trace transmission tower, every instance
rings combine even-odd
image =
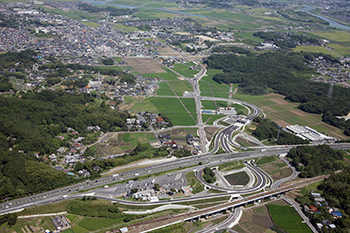
[[[278,125],[278,132],[276,141],[278,141],[280,133],[281,127],[281,125]]]
[[[100,79],[100,72],[98,72],[98,84],[97,95],[97,99],[101,100],[99,99],[101,99],[101,95],[100,86],[101,86]]]
[[[233,86],[232,82],[230,86],[229,96],[227,104],[228,109],[229,108],[231,108],[232,98],[232,94],[233,90],[232,92]]]
[[[333,92],[333,84],[330,84],[330,85],[327,95],[328,98],[332,98]]]

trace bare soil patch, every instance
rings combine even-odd
[[[261,108],[265,111],[270,112],[276,112],[278,111],[268,106],[264,106]]]
[[[299,116],[304,117],[308,116],[308,114],[300,110],[291,110],[289,111]]]
[[[241,137],[237,137],[236,140],[237,142],[242,143],[246,143],[250,145],[251,146],[258,146],[258,144],[256,144],[251,141],[245,139]]]
[[[206,135],[208,141],[210,141],[214,135],[215,133],[218,129],[218,127],[206,127],[208,128],[204,128]]]
[[[283,99],[277,98],[272,98],[268,99],[278,104],[283,104],[281,105],[288,104],[289,104],[289,102]]]
[[[123,62],[124,61],[136,71],[140,73],[140,74],[149,73],[166,73],[166,72],[159,63],[154,60],[150,58],[122,58]]]
[[[252,217],[252,221],[253,223],[258,225],[266,229],[267,229],[273,224],[271,220],[268,216],[256,215],[254,214]]]
[[[278,120],[274,122],[277,123],[277,124],[282,126],[283,127],[290,125],[289,123],[283,120]]]

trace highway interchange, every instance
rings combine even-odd
[[[198,81],[206,74],[206,68],[201,64],[197,64],[201,67],[201,71],[190,81],[193,85],[195,93],[195,100],[197,111],[197,125],[204,153],[200,155],[177,159],[173,161],[142,168],[139,168],[91,181],[87,181],[66,187],[14,200],[0,204],[0,214],[20,211],[25,208],[57,202],[65,200],[63,197],[67,195],[67,199],[81,198],[84,195],[93,195],[101,199],[109,200],[131,205],[154,205],[174,203],[178,203],[186,201],[200,200],[217,197],[248,194],[267,189],[271,190],[276,189],[284,182],[294,179],[298,174],[294,168],[290,166],[293,172],[291,176],[281,180],[274,182],[267,174],[250,162],[256,158],[266,156],[284,154],[298,145],[292,145],[255,147],[256,150],[237,152],[233,151],[234,142],[232,140],[232,134],[243,126],[242,124],[233,124],[219,131],[213,142],[213,148],[210,152],[206,152],[208,147],[201,115],[201,99],[222,100],[228,100],[220,98],[201,97]],[[207,194],[167,200],[161,200],[157,202],[135,202],[113,198],[131,191],[132,188],[137,188],[141,191],[152,189],[155,183],[160,184],[163,189],[168,189],[173,188],[178,189],[188,184],[184,174],[190,171],[195,171],[196,176],[206,187],[223,191],[223,193]],[[254,174],[256,181],[253,186],[240,189],[230,189],[216,186],[206,183],[201,176],[202,170],[205,166],[211,167],[223,163],[231,162],[240,160],[248,161],[244,165]],[[260,109],[254,105],[240,101],[234,100],[232,101],[246,106],[250,109],[250,115],[245,118],[248,123],[256,117],[260,115]],[[335,143],[329,145],[335,149],[350,149],[350,143]],[[166,172],[175,169],[179,170],[167,174],[155,177],[148,177],[154,174],[161,172]],[[238,214],[235,212],[230,217],[222,226],[226,227],[228,223],[232,222]],[[227,153],[214,154],[219,150],[220,146]],[[126,183],[131,180],[136,180],[132,182]],[[288,161],[283,159],[288,165]],[[105,184],[109,187],[104,188]]]

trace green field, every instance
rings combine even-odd
[[[90,231],[100,229],[100,228],[105,226],[114,224],[122,222],[122,219],[117,219],[99,218],[90,218],[86,217],[81,221],[77,224],[81,227]]]
[[[336,57],[338,56],[334,53],[329,51],[324,47],[320,46],[298,46],[295,48],[293,48],[293,51],[298,52],[305,51],[303,52],[320,53],[328,54],[332,56]]]
[[[271,216],[274,223],[290,233],[307,233],[312,232],[305,223],[302,223],[302,219],[295,210],[291,206],[279,205],[268,204],[267,206],[269,213]]]
[[[299,103],[295,103],[284,100],[284,96],[277,94],[271,94],[273,93],[267,95],[255,96],[240,94],[235,94],[233,98],[236,99],[245,101],[249,103],[253,104],[262,109],[267,116],[267,118],[282,125],[297,124],[304,126],[308,126],[322,133],[334,136],[338,138],[344,139],[348,138],[343,134],[343,130],[340,129],[322,122],[322,114],[313,114],[304,112],[298,109]]]
[[[277,159],[273,156],[264,156],[266,157],[261,157],[256,163],[259,165],[272,162],[276,160]]]
[[[212,110],[216,110],[215,102],[210,100],[201,100],[201,104],[202,102],[203,109]],[[216,101],[216,104],[218,108],[221,107],[225,107],[227,106],[227,102],[223,101]]]
[[[172,119],[174,125],[181,125],[186,126],[193,125],[196,123],[193,119],[188,113],[180,102],[177,98],[168,98],[164,97],[160,98],[153,97],[149,100],[155,105],[159,112],[163,113]]]
[[[179,16],[178,14],[174,14],[169,12],[166,12],[161,10],[153,9],[139,8],[140,11],[135,14],[135,16],[142,20],[149,19],[154,19],[163,18]],[[128,3],[129,5],[129,2]]]
[[[202,119],[203,123],[206,123],[208,125],[213,125],[214,121],[221,118],[226,117],[223,115],[216,115],[206,114],[202,114]]]
[[[193,92],[193,89],[191,85],[188,81],[184,80],[180,80],[176,81],[168,81],[168,83],[174,91],[178,96],[182,96],[184,91]]]
[[[156,91],[157,95],[164,96],[175,96],[175,93],[174,93],[166,82],[161,82],[156,84],[159,86],[159,89]]]
[[[341,31],[337,31],[339,32],[307,32],[309,33],[317,36],[320,37],[333,41],[340,42],[350,42],[350,33]]]
[[[208,70],[207,74],[208,75],[203,77],[199,83],[202,97],[203,96],[208,96],[212,97],[214,94],[214,97],[224,98],[228,98],[230,86],[225,84],[220,84],[216,82],[212,79],[214,75],[221,72],[220,70]],[[234,90],[238,85],[239,84],[235,84],[234,83],[233,88]],[[211,85],[211,90],[210,88]]]
[[[187,180],[187,182],[193,189],[193,194],[199,193],[200,192],[204,190],[204,186],[196,177],[193,171],[192,171],[190,172],[189,172],[185,175]]]
[[[155,140],[153,133],[124,133],[122,137],[123,141],[131,143],[133,147],[136,147],[138,143],[145,144],[147,144],[148,141],[152,141]]]
[[[138,31],[139,29],[135,27],[129,26],[127,26],[121,23],[116,23],[112,25],[116,26],[115,27],[115,29],[125,30],[127,32],[131,32]]]
[[[193,65],[193,63],[189,63],[189,65],[185,64],[176,64],[174,65],[175,67],[171,69],[182,75],[188,78],[192,78],[198,73],[200,72],[198,71],[189,69],[189,66],[192,65]]]
[[[188,112],[189,110],[195,119],[196,117],[196,111],[195,100],[192,98],[180,98],[181,100],[188,110]]]
[[[243,172],[239,172],[235,173],[225,176],[225,179],[232,185],[246,185],[249,181],[249,177],[246,172],[242,171]]]

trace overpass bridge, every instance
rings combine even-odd
[[[163,227],[168,226],[186,221],[190,221],[195,220],[197,221],[201,218],[205,218],[210,215],[220,213],[226,211],[233,210],[241,206],[275,196],[280,195],[297,188],[317,182],[329,177],[329,175],[324,175],[316,177],[302,180],[297,183],[290,184],[276,189],[267,191],[260,193],[255,194],[241,199],[236,199],[230,202],[199,210],[188,213],[170,216],[165,219],[163,216],[161,220],[155,219],[148,223],[146,222],[141,223],[130,226],[128,232],[134,233],[139,232],[149,232]]]

